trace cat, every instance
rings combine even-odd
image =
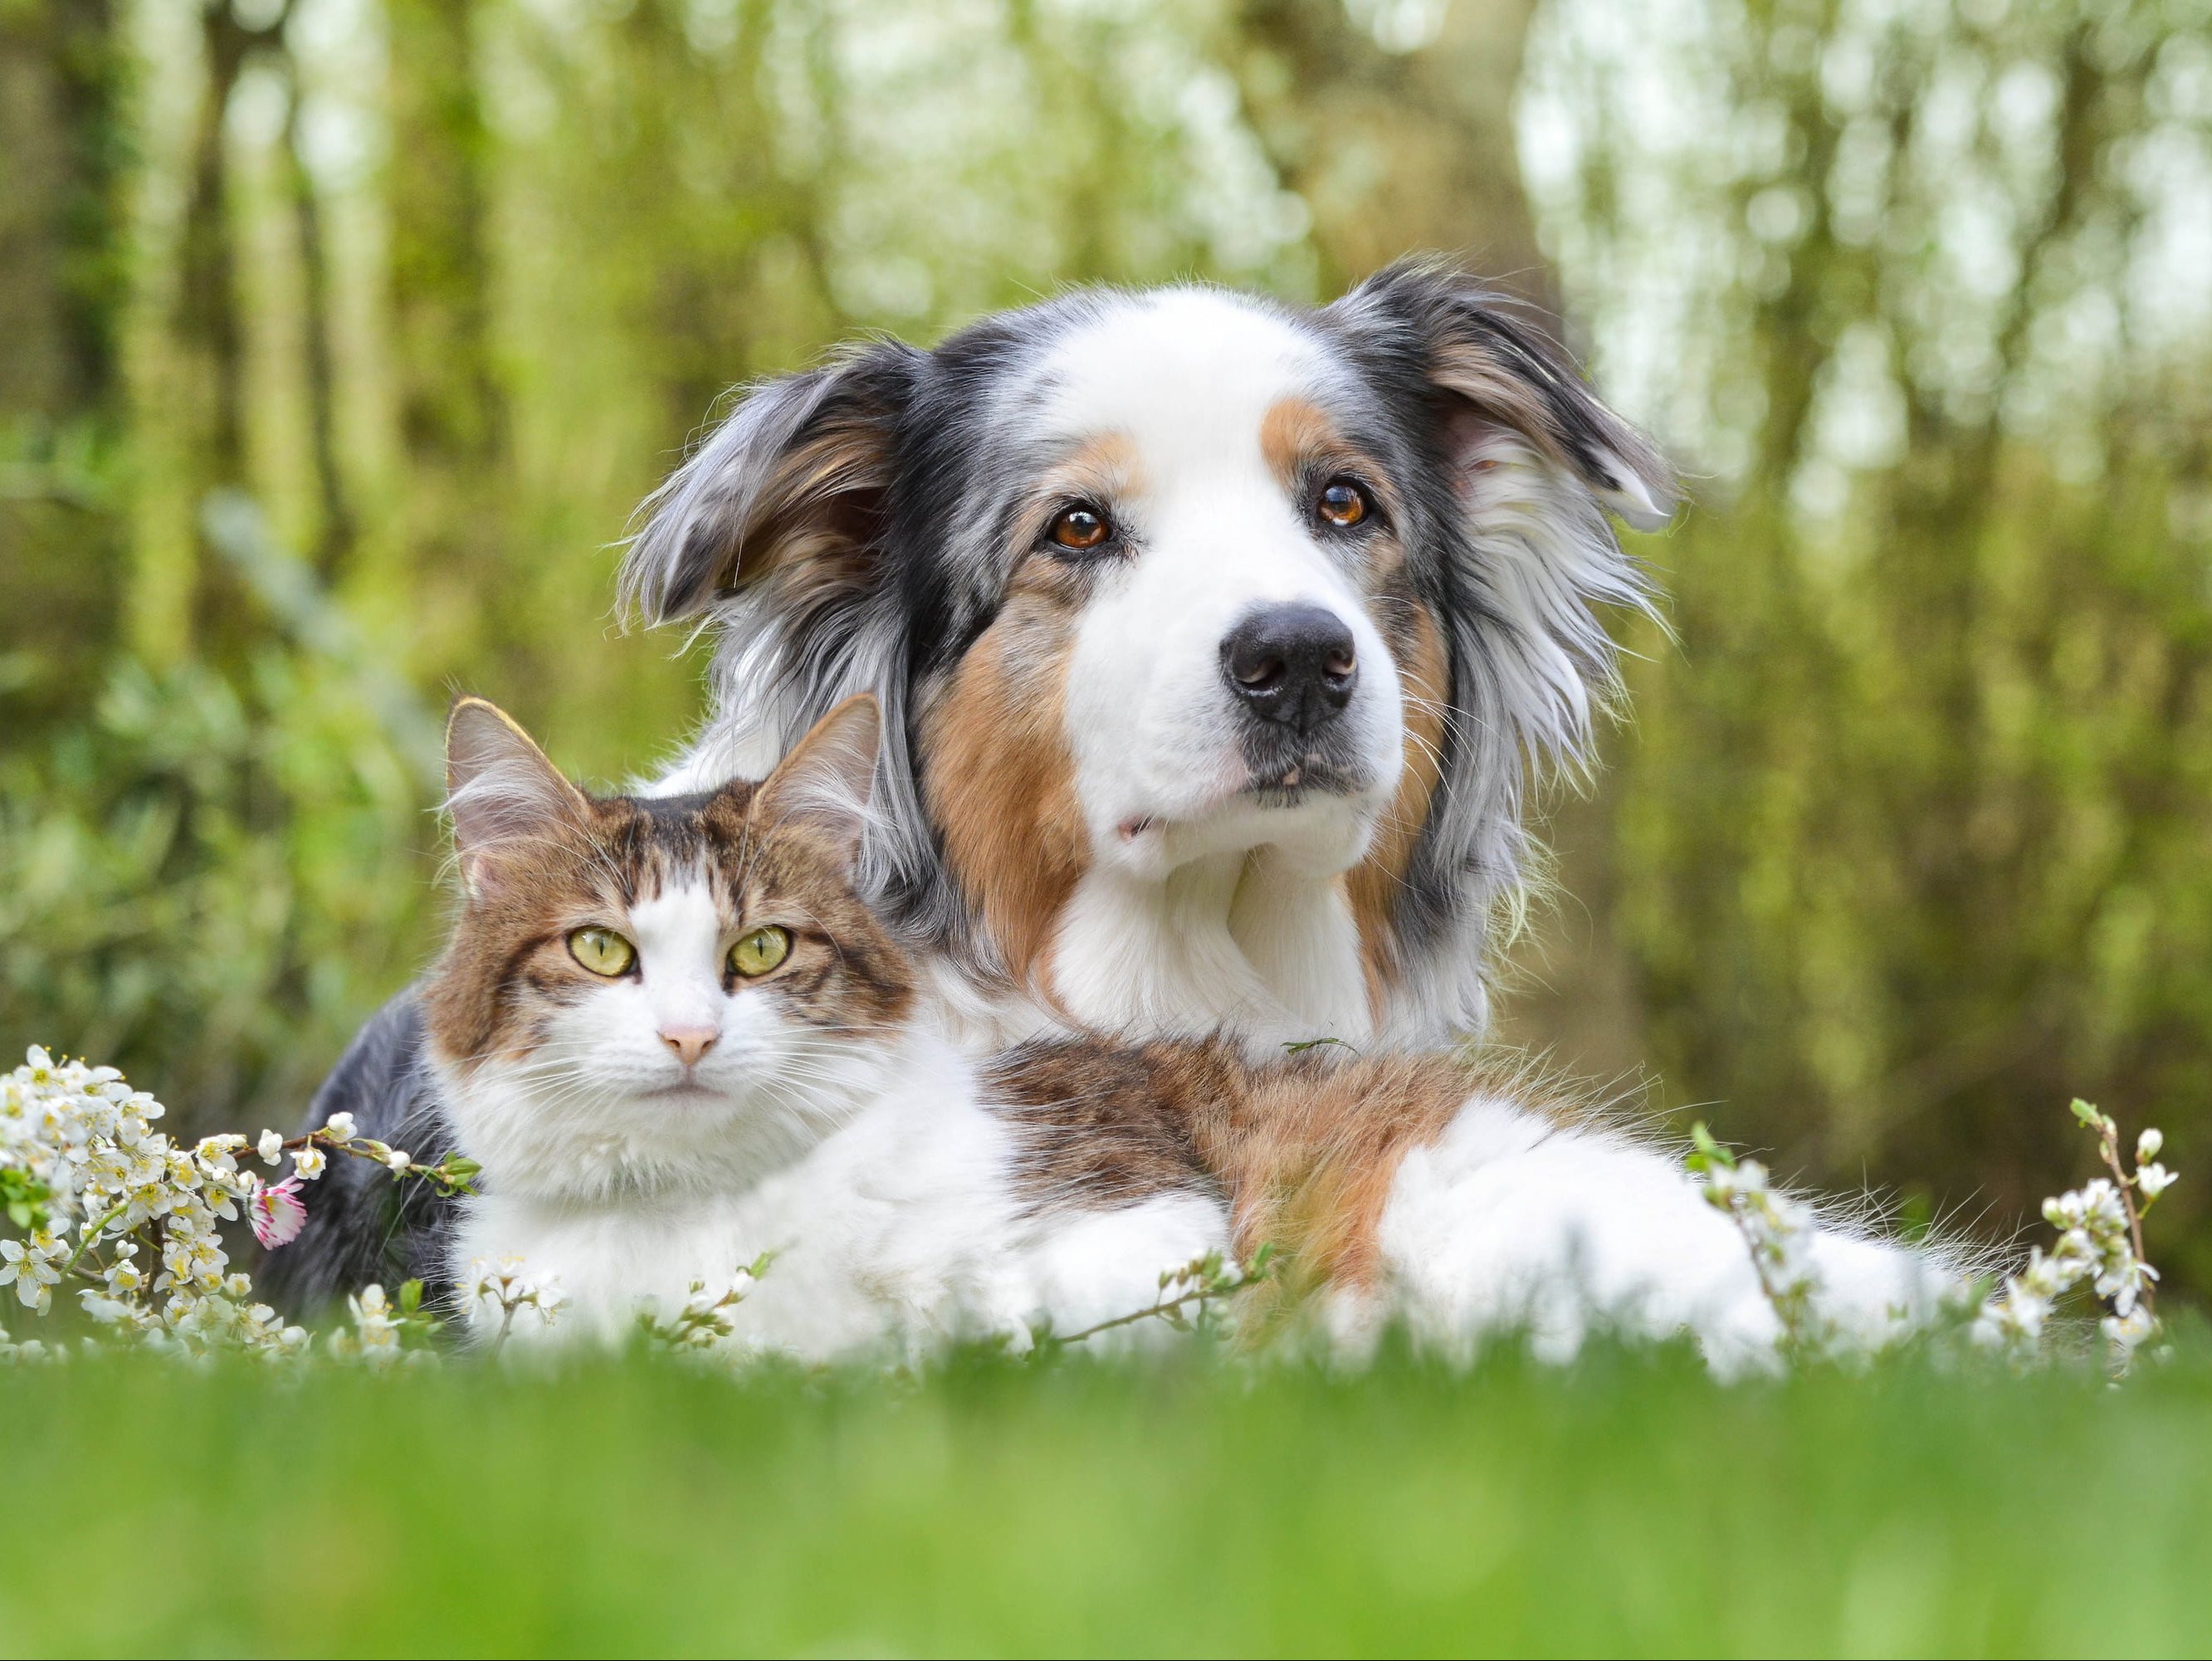
[[[480,699],[459,703],[449,727],[450,805],[465,898],[450,947],[416,1000],[419,1052],[403,1076],[483,1171],[484,1192],[453,1207],[438,1278],[452,1286],[471,1261],[516,1255],[568,1293],[562,1331],[618,1338],[643,1304],[679,1302],[694,1282],[728,1287],[761,1251],[780,1253],[732,1317],[737,1344],[813,1360],[1094,1326],[1152,1302],[1163,1270],[1212,1251],[1243,1261],[1272,1246],[1287,1269],[1237,1307],[1249,1332],[1303,1318],[1337,1350],[1361,1348],[1393,1319],[1455,1352],[1504,1329],[1528,1330],[1540,1352],[1564,1358],[1600,1328],[1661,1338],[1687,1330],[1723,1372],[1771,1359],[1780,1327],[1735,1223],[1714,1209],[1679,1163],[1566,1098],[1534,1110],[1529,1075],[1490,1076],[1453,1054],[1355,1052],[1334,1043],[1255,1056],[1229,1038],[1137,1043],[1079,1036],[1037,1040],[975,1063],[934,1032],[910,957],[854,891],[877,759],[878,713],[865,694],[833,710],[766,780],[678,798],[592,797],[568,782],[514,723]],[[1952,1277],[1945,1262],[1828,1227],[1808,1242],[1828,1317],[1853,1341],[1877,1343],[1929,1312]]]
[[[1038,1324],[1070,1332],[1141,1309],[1157,1299],[1162,1273],[1227,1245],[1220,1196],[1199,1181],[1121,1198],[1097,1187],[1048,1191],[1024,1177],[1043,1123],[998,1109],[969,1062],[919,1019],[916,969],[852,885],[879,740],[875,702],[863,696],[833,710],[766,779],[680,798],[592,797],[567,781],[514,721],[481,699],[459,702],[448,725],[449,805],[465,896],[450,946],[421,994],[424,1065],[460,1152],[483,1166],[482,1193],[463,1198],[446,1250],[448,1282],[465,1281],[470,1262],[519,1256],[532,1277],[556,1276],[568,1299],[554,1331],[614,1341],[633,1330],[641,1307],[680,1305],[693,1283],[726,1288],[763,1252],[774,1259],[735,1313],[736,1345],[811,1360],[915,1350],[962,1336],[1023,1342]],[[490,1319],[492,1305],[465,1302],[464,1319]]]

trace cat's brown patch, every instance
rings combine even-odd
[[[1017,1166],[1017,1183],[1039,1209],[1063,1206],[1087,1209],[1133,1203],[1166,1192],[1218,1190],[1194,1141],[1199,1104],[1236,1095],[1239,1060],[1224,1047],[1199,1043],[1130,1044],[1107,1039],[1041,1040],[999,1055],[981,1069],[987,1095],[1008,1110],[1023,1132]]]
[[[1247,1260],[1265,1243],[1283,1255],[1285,1267],[1274,1297],[1320,1287],[1370,1289],[1382,1269],[1376,1233],[1390,1189],[1407,1153],[1435,1141],[1470,1097],[1498,1082],[1482,1069],[1449,1054],[1364,1056],[1328,1043],[1255,1064],[1227,1040],[1121,1043],[1098,1038],[1036,1043],[999,1057],[986,1071],[987,1087],[1024,1135],[1017,1178],[1037,1208],[1108,1207],[1176,1192],[1218,1192],[1230,1201],[1234,1249]]]
[[[1269,1242],[1285,1256],[1287,1284],[1295,1291],[1323,1285],[1364,1290],[1375,1285],[1381,1265],[1376,1233],[1390,1189],[1407,1153],[1436,1141],[1480,1083],[1468,1066],[1449,1056],[1343,1056],[1324,1045],[1259,1070],[1237,1122],[1224,1126],[1211,1155],[1230,1176],[1235,1238],[1241,1256]]]

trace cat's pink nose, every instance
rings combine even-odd
[[[689,1067],[696,1065],[719,1038],[719,1031],[715,1026],[668,1026],[660,1030],[660,1038]]]

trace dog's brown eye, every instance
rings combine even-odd
[[[1091,504],[1079,504],[1062,511],[1053,521],[1048,531],[1049,540],[1061,547],[1076,551],[1086,551],[1097,548],[1107,539],[1111,527],[1103,511]]]
[[[1370,506],[1367,496],[1358,485],[1347,479],[1339,478],[1329,483],[1321,493],[1316,506],[1320,516],[1331,524],[1341,527],[1348,527],[1362,522],[1369,514]]]

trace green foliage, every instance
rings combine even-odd
[[[1629,678],[1634,717],[1595,806],[1570,818],[1557,998],[1522,1014],[1524,1038],[1559,1041],[1595,1071],[1648,1067],[1679,1116],[1699,1103],[1729,1137],[1770,1147],[1783,1175],[1904,1189],[1936,1212],[1985,1205],[2000,1232],[2080,1167],[2053,1109],[2079,1092],[2127,1102],[2189,1146],[2212,1131],[2212,307],[2179,273],[2169,228],[2212,210],[2212,108],[2193,93],[2207,9],[2198,3],[1902,10],[1701,3],[1666,40],[1607,27],[1607,7],[1562,0],[1529,70],[1535,98],[1582,134],[1572,168],[1532,157],[1571,295],[1610,387],[1656,415],[1701,479],[1698,505],[1675,534],[1640,543],[1670,590],[1673,637],[1639,630]],[[2152,1250],[2186,1286],[2212,1283],[2203,1199],[2180,1193],[2152,1227]],[[1657,136],[1618,125],[1636,82],[1698,87],[1707,119]]]
[[[429,955],[440,909],[422,853],[435,842],[424,781],[404,764],[349,686],[310,659],[273,647],[255,655],[238,684],[198,663],[157,672],[129,658],[112,663],[86,722],[59,728],[40,748],[0,754],[0,1002],[10,1033],[67,1032],[71,1052],[96,1054],[161,1084],[189,1126],[226,1117],[291,1122],[363,1011]]]
[[[2201,1345],[2113,1393],[2092,1375],[1949,1376],[1911,1363],[1721,1387],[1686,1354],[1596,1351],[1571,1371],[1532,1366],[1503,1348],[1462,1377],[1388,1357],[1371,1372],[1068,1364],[1041,1371],[983,1356],[893,1387],[875,1374],[728,1378],[685,1366],[594,1363],[550,1376],[513,1367],[321,1376],[305,1390],[242,1369],[71,1366],[0,1373],[0,1464],[69,1555],[0,1580],[0,1628],[23,1653],[437,1654],[787,1653],[2166,1654],[2201,1652],[2212,1638],[2200,1567],[2212,1550],[2212,1367]],[[131,1566],[94,1581],[68,1564]]]
[[[0,1202],[10,1223],[20,1232],[27,1232],[46,1225],[47,1216],[44,1202],[52,1196],[46,1184],[18,1167],[0,1165]]]

